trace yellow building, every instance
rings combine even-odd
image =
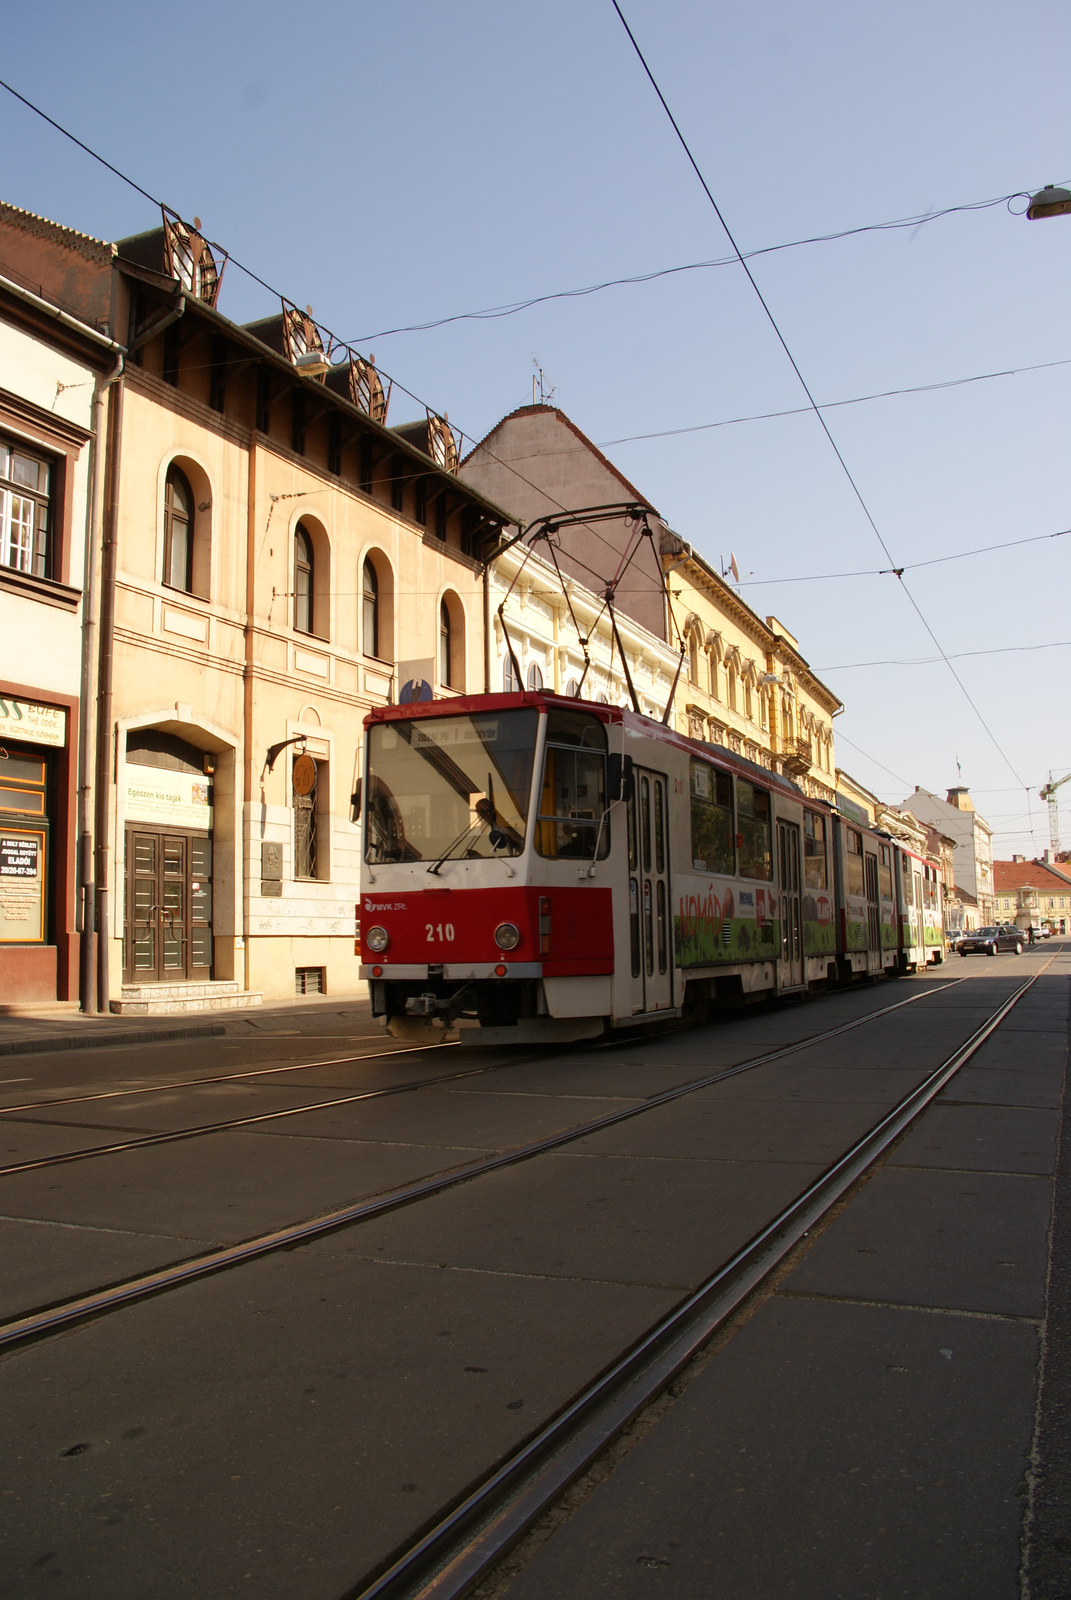
[[[754,761],[792,778],[808,795],[835,803],[836,778],[832,718],[843,708],[837,697],[812,673],[793,635],[775,617],[759,618],[722,577],[680,537],[666,528],[660,539],[673,631],[684,645],[684,664],[674,700],[677,727],[691,736],[728,747]]]

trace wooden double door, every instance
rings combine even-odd
[[[212,974],[212,839],[207,836],[130,827],[126,837],[126,903],[123,977],[131,983],[206,981]]]

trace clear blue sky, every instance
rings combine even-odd
[[[258,272],[476,438],[530,395],[534,355],[564,408],[597,443],[802,405],[799,386],[739,266],[712,268],[415,334],[383,330],[726,254],[727,243],[607,0],[359,4],[137,6],[52,6],[15,8],[5,19],[4,77]],[[1071,29],[1065,6],[910,0],[894,8],[821,0],[806,8],[772,0],[737,6],[628,0],[625,11],[729,224],[745,250],[1071,180],[1065,73]],[[1000,757],[945,665],[854,666],[935,656],[932,644],[893,576],[788,584],[785,577],[888,566],[812,414],[611,445],[607,451],[680,533],[715,562],[732,551],[756,581],[741,592],[760,613],[777,613],[848,709],[838,721],[838,762],[887,800],[963,779],[996,832],[996,854],[1041,852],[1049,833],[1037,790],[1050,768],[1071,771],[1068,645],[957,659],[956,665],[1011,764]],[[1067,311],[1071,217],[1030,224],[999,207],[760,258],[753,270],[818,401],[824,402],[1071,358]],[[898,565],[1068,528],[1069,366],[832,410],[827,420]],[[906,574],[922,611],[948,654],[1071,641],[1071,536]],[[0,90],[5,199],[107,240],[154,225],[152,207]],[[240,322],[271,310],[270,297],[230,266],[220,308]],[[392,422],[417,413],[396,391]],[[1066,787],[1063,836],[1071,844],[1071,784]],[[1034,787],[1030,837],[1023,784]]]

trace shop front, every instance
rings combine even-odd
[[[73,704],[44,703],[0,690],[0,1008],[66,1001],[76,994],[77,953],[73,919],[73,888],[69,868],[72,856],[70,834],[73,802],[70,749]]]

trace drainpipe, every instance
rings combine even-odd
[[[242,765],[242,797],[240,835],[236,848],[236,856],[241,879],[243,958],[243,990],[251,989],[250,900],[252,889],[251,853],[253,848],[252,827],[254,788],[254,760],[253,735],[255,692],[254,671],[256,663],[255,610],[257,551],[256,494],[258,465],[257,433],[255,427],[251,432],[248,453],[245,601]]]
[[[104,522],[101,567],[97,715],[95,815],[97,1010],[109,1011],[109,901],[108,892],[110,857],[109,834],[109,796],[113,770],[113,682],[115,590],[124,381],[120,379],[110,402],[104,480]]]
[[[491,658],[490,635],[491,622],[490,613],[489,563],[485,561],[482,570],[483,602],[483,662],[484,694],[490,693],[490,662]]]
[[[100,596],[98,577],[101,536],[103,485],[103,421],[105,393],[124,372],[125,354],[120,347],[111,373],[96,380],[91,407],[91,440],[90,485],[83,572],[84,602],[80,693],[77,818],[80,945],[79,950],[79,1001],[82,1012],[93,1012],[96,953],[95,898],[93,840],[95,698]]]

